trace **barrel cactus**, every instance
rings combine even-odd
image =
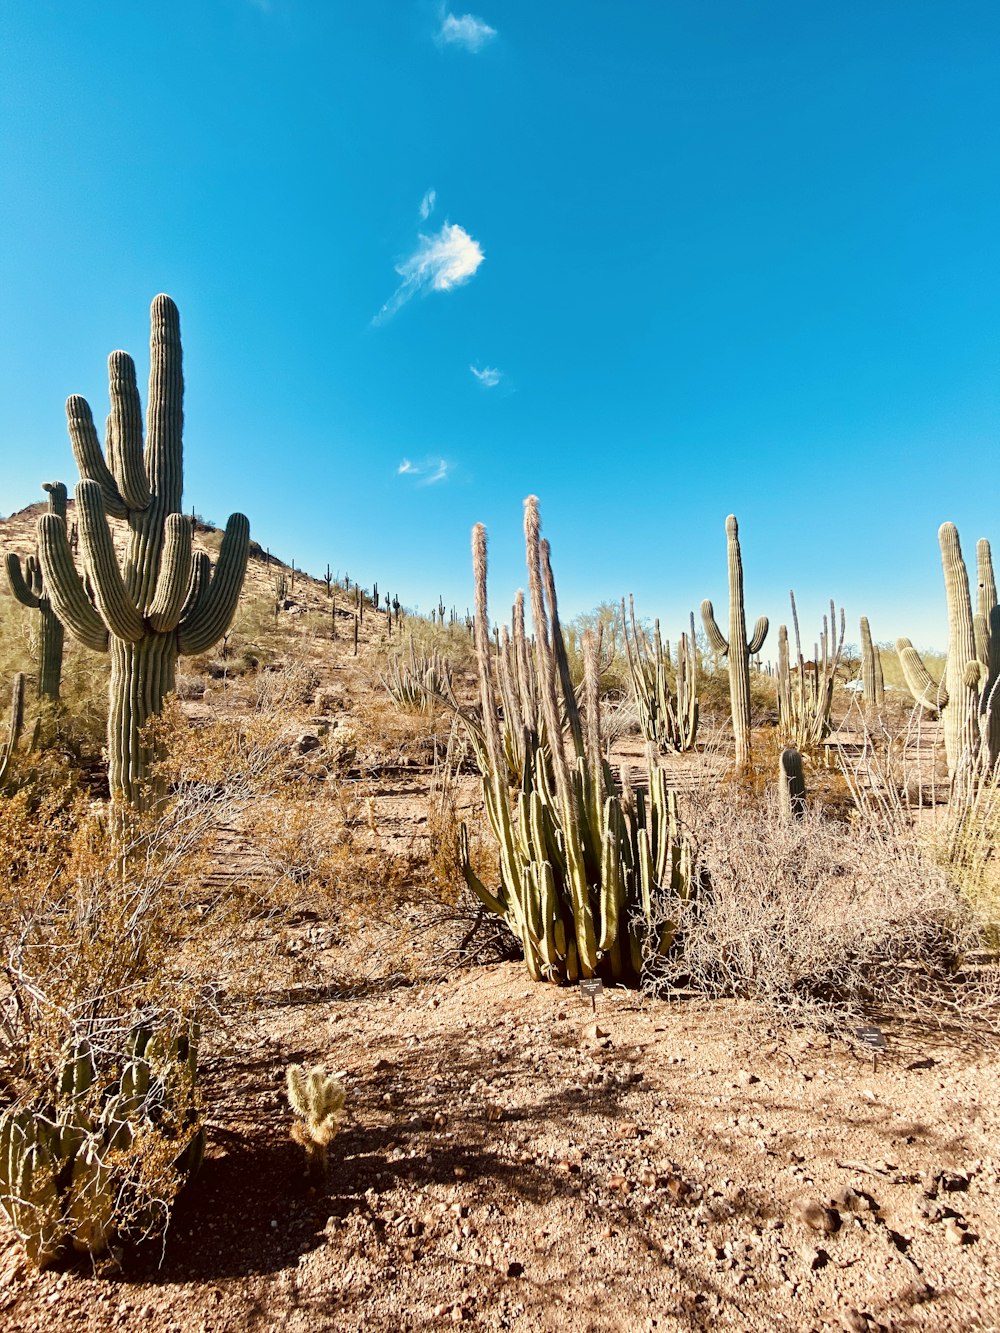
[[[762,615],[756,623],[753,634],[748,641],[744,605],[743,571],[737,520],[733,514],[726,518],[729,591],[729,639],[723,635],[715,620],[713,605],[709,599],[702,602],[701,610],[704,625],[711,647],[728,659],[732,719],[735,737],[737,769],[745,769],[749,763],[751,750],[750,684],[749,677],[750,661],[761,650],[768,631],[768,618]]]
[[[207,555],[192,552],[192,522],[182,511],[182,373],[179,316],[173,300],[160,294],[151,306],[151,359],[145,448],[134,362],[120,350],[109,357],[110,405],[105,450],[101,450],[90,407],[82,397],[74,395],[66,401],[69,432],[81,479],[75,490],[84,576],[75,568],[63,519],[51,512],[39,520],[39,550],[45,584],[58,617],[85,647],[110,653],[108,744],[110,786],[114,799],[140,805],[152,757],[142,731],[174,686],[177,655],[204,652],[224,634],[236,609],[245,573],[249,546],[249,521],[238,512],[229,518],[214,572]],[[126,520],[128,532],[123,565],[119,568],[107,517]]]
[[[12,594],[23,606],[38,611],[38,635],[39,669],[37,689],[38,698],[59,699],[64,643],[64,631],[45,586],[41,567],[36,555],[27,557],[23,570],[18,556],[14,553],[7,553],[4,558],[5,570]],[[48,512],[65,525],[67,493],[64,483],[44,483],[43,489],[49,494]]]

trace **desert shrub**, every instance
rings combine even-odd
[[[676,927],[679,949],[668,958],[648,959],[644,983],[658,993],[683,984],[713,996],[745,997],[783,1009],[860,1012],[891,1005],[908,1007],[955,998],[956,976],[963,954],[978,941],[977,925],[942,872],[908,835],[885,830],[872,820],[834,821],[811,808],[800,821],[783,822],[774,799],[742,799],[731,789],[692,804],[686,818],[698,848],[696,864],[703,880],[698,900],[680,904],[672,897],[660,907],[660,918]]]

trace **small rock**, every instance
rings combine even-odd
[[[593,1041],[599,1041],[607,1039],[610,1034],[595,1021],[586,1025],[583,1030],[583,1036],[586,1040]]]
[[[838,1313],[838,1318],[844,1329],[849,1333],[867,1333],[869,1326],[868,1317],[853,1307],[844,1307]]]
[[[954,1218],[949,1218],[945,1225],[945,1240],[950,1244],[957,1246],[971,1243],[976,1237]]]
[[[617,1132],[617,1136],[622,1139],[631,1139],[640,1137],[642,1132],[636,1122],[631,1121],[627,1121],[621,1123],[618,1127]]]
[[[306,732],[299,735],[294,742],[295,753],[304,754],[319,748],[321,743],[319,737],[313,733]]]
[[[740,1070],[737,1075],[737,1083],[741,1086],[745,1087],[754,1085],[760,1081],[757,1075],[745,1070]]]
[[[608,1177],[607,1185],[609,1189],[624,1192],[628,1192],[629,1187],[627,1179],[624,1175],[619,1174],[615,1174]]]
[[[657,1172],[648,1166],[644,1166],[639,1173],[639,1181],[645,1188],[656,1189],[658,1182]]]
[[[806,1247],[802,1252],[802,1257],[808,1269],[814,1272],[823,1268],[829,1263],[830,1257],[827,1251],[820,1247]]]
[[[805,1226],[828,1235],[835,1233],[841,1225],[841,1218],[836,1209],[825,1207],[817,1201],[812,1199],[801,1199],[792,1204],[792,1215]]]
[[[507,1278],[517,1278],[521,1277],[524,1271],[523,1263],[513,1261],[508,1264],[507,1273]]]

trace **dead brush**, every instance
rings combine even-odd
[[[981,939],[977,923],[940,869],[907,836],[869,820],[841,823],[809,808],[801,820],[782,822],[773,794],[755,801],[728,790],[691,804],[686,817],[698,847],[696,864],[705,888],[695,901],[660,904],[659,918],[676,924],[678,947],[668,958],[646,960],[645,986],[660,995],[683,986],[713,997],[745,997],[787,1014],[811,1016],[861,1014],[893,1009],[996,1022],[996,987],[968,987],[962,979],[963,958]]]

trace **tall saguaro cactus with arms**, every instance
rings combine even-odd
[[[712,601],[702,601],[701,611],[705,630],[712,648],[728,658],[732,718],[735,737],[737,769],[743,769],[749,764],[751,749],[751,728],[749,666],[751,658],[759,652],[766,638],[769,622],[765,615],[757,620],[752,638],[747,639],[744,603],[743,571],[736,516],[730,515],[726,518],[729,594],[729,637],[727,641],[716,623]]]
[[[229,518],[214,572],[207,555],[192,552],[192,523],[182,512],[182,363],[178,310],[169,297],[159,294],[152,303],[150,373],[145,445],[134,363],[126,353],[116,350],[109,358],[110,413],[103,453],[88,403],[74,394],[66,401],[69,432],[81,479],[75,490],[84,577],[74,565],[64,522],[51,513],[39,520],[39,551],[45,582],[59,618],[85,647],[111,653],[108,736],[110,786],[114,798],[139,804],[151,757],[141,733],[174,685],[177,655],[204,652],[227,630],[236,608],[246,570],[249,542],[249,520],[238,512]],[[128,537],[123,566],[116,557],[107,516],[128,520]]]

